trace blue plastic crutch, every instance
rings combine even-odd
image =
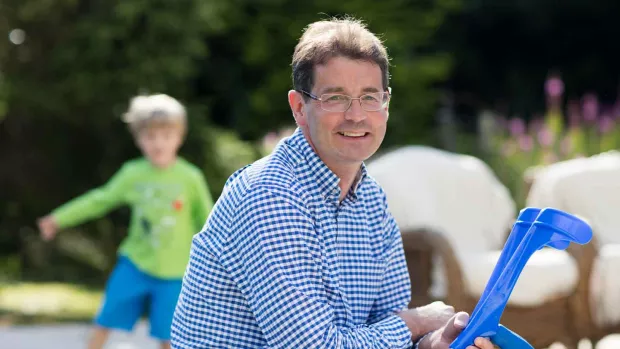
[[[538,208],[529,207],[520,211],[520,213],[510,233],[490,278],[480,298],[481,300],[486,298],[492,287],[503,270],[500,266],[506,265],[512,255],[522,241],[528,231],[538,216],[541,210]],[[570,243],[569,241],[552,241],[547,244],[548,246],[562,250],[567,248]],[[473,315],[483,302],[478,302],[472,314]]]
[[[527,341],[517,334],[498,323],[500,319],[507,302],[521,272],[532,254],[543,247],[548,246],[558,249],[566,249],[573,242],[583,245],[589,242],[592,238],[592,231],[590,226],[582,220],[565,212],[556,209],[546,208],[542,210],[535,208],[527,208],[522,210],[512,230],[486,287],[466,327],[449,347],[453,349],[464,349],[469,345],[473,345],[474,338],[481,337],[488,337],[502,349],[534,349]]]

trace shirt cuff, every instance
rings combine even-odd
[[[412,344],[411,333],[405,322],[402,318],[397,315],[391,315],[383,320],[376,323],[371,326],[379,330],[385,337],[389,343],[393,343],[392,346],[396,348],[411,348]]]
[[[413,349],[419,349],[419,346],[423,339],[432,334],[434,332],[429,332],[418,339],[414,344],[412,348]]]

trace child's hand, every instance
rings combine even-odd
[[[41,236],[44,240],[48,241],[54,238],[58,230],[58,225],[54,217],[50,215],[48,215],[41,218],[37,221]]]

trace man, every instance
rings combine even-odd
[[[409,278],[399,230],[387,207],[385,193],[366,172],[363,162],[377,151],[385,135],[390,95],[388,85],[388,56],[381,42],[359,22],[354,20],[332,20],[313,23],[306,29],[295,50],[292,61],[294,90],[288,93],[289,104],[299,127],[292,136],[280,142],[271,155],[233,174],[201,233],[195,237],[172,328],[172,348],[401,348],[446,349],[469,319],[465,313],[454,314],[454,308],[438,303],[415,309],[406,309],[410,296]],[[478,338],[476,343],[479,348],[490,349],[494,346],[486,339]]]

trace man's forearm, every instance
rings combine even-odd
[[[403,311],[398,314],[399,317],[402,318],[405,323],[409,329],[412,335],[412,340],[414,343],[417,341],[428,332],[424,326],[424,322],[421,316],[413,309],[408,309],[410,310]]]

